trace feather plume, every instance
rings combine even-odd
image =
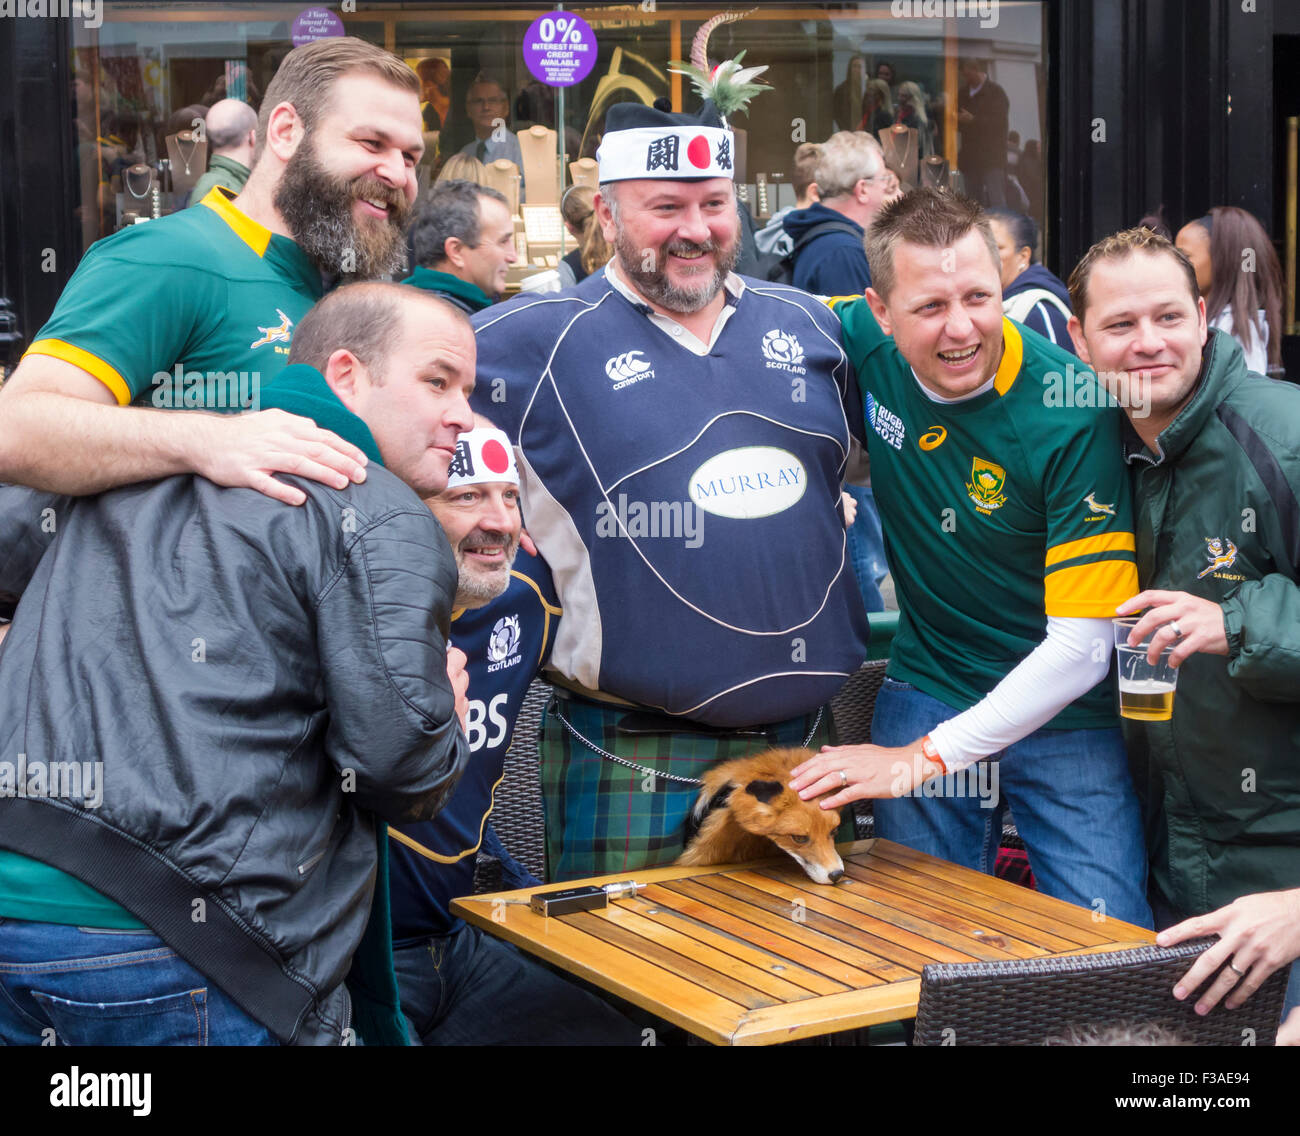
[[[757,9],[744,12],[727,12],[716,15],[703,24],[693,39],[689,62],[676,60],[669,63],[669,70],[687,76],[696,92],[706,101],[711,100],[725,120],[728,114],[745,109],[749,101],[760,92],[771,89],[768,84],[753,82],[768,66],[742,68],[743,50],[735,59],[723,61],[710,71],[708,67],[707,44],[712,31],[722,24],[740,20]]]

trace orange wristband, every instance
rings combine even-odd
[[[936,764],[937,763],[945,776],[948,772],[946,763],[944,762],[930,736],[926,735],[922,740],[922,752],[925,757]]]

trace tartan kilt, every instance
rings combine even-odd
[[[802,746],[813,727],[816,713],[767,727],[765,735],[667,733],[630,735],[618,733],[617,723],[631,708],[600,704],[556,690],[545,711],[538,746],[546,825],[547,879],[556,882],[672,864],[684,851],[686,818],[700,791],[701,786],[655,777],[608,760],[574,737],[556,717],[557,710],[582,736],[603,749],[646,768],[683,777],[699,778],[714,765],[776,746]],[[835,744],[830,707],[826,706],[809,747],[814,750],[825,744]],[[852,809],[847,809],[837,840],[853,840]]]

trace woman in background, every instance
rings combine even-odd
[[[577,246],[561,259],[558,269],[561,285],[565,288],[572,287],[603,266],[613,256],[613,249],[605,240],[594,210],[595,190],[588,186],[572,186],[565,193],[561,201],[561,213],[567,229],[577,242]]]
[[[1187,224],[1179,231],[1175,244],[1189,257],[1196,272],[1198,287],[1205,302],[1209,326],[1228,332],[1242,346],[1248,369],[1267,376],[1271,367],[1281,372],[1282,306],[1282,274],[1279,259],[1265,230],[1253,215],[1237,207],[1215,207],[1205,216]]]
[[[435,181],[440,182],[451,180],[466,180],[478,185],[486,185],[486,173],[484,165],[474,155],[452,154],[443,164]]]
[[[882,79],[877,78],[867,82],[863,98],[863,115],[858,129],[869,133],[874,137],[878,137],[879,131],[889,128],[894,122],[894,109],[889,85]]]
[[[926,112],[926,98],[920,86],[912,81],[904,81],[898,88],[898,106],[895,123],[918,130],[918,138],[919,158],[930,157],[934,152],[933,135],[930,122]]]
[[[1062,281],[1037,261],[1038,232],[1035,222],[1026,214],[995,207],[986,210],[999,251],[1004,315],[1025,325],[1074,355],[1073,343],[1068,333],[1068,322],[1071,315],[1068,290]]]

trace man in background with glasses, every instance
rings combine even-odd
[[[459,152],[476,158],[485,165],[500,158],[514,162],[520,173],[521,201],[523,197],[523,158],[518,138],[508,125],[509,100],[505,88],[496,80],[480,74],[471,85],[467,93],[466,104],[467,115],[474,128],[475,140],[465,145]]]

